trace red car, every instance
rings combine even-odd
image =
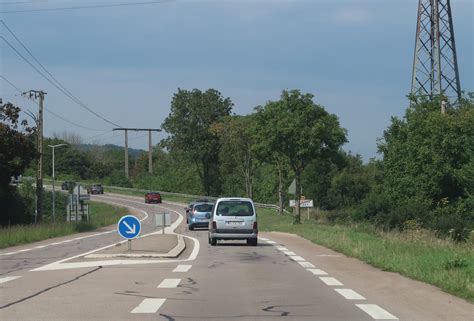
[[[162,203],[162,199],[160,193],[156,192],[145,193],[145,203]]]

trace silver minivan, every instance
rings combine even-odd
[[[209,224],[209,243],[213,246],[217,245],[217,240],[246,240],[248,245],[257,246],[258,229],[256,212],[254,204],[252,200],[248,198],[219,198],[216,202],[214,206]]]

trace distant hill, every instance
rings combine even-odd
[[[89,144],[80,144],[76,146],[79,148],[77,149],[81,149],[87,151],[88,151],[94,148],[96,149],[98,148],[106,152],[109,151],[116,151],[118,150],[123,152],[124,151],[124,147],[112,144],[101,145]],[[129,147],[128,149],[129,157],[133,159],[135,159],[142,154],[147,152],[147,151],[140,149],[134,149]]]

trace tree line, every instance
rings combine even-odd
[[[439,110],[443,96],[428,100],[421,97],[409,97],[404,118],[393,117],[391,123],[378,140],[380,158],[364,163],[360,155],[355,155],[342,149],[347,140],[347,131],[340,125],[337,117],[315,102],[313,95],[295,90],[284,90],[279,99],[256,107],[250,115],[237,115],[232,112],[233,102],[213,88],[205,91],[179,89],[172,98],[170,113],[161,126],[169,136],[155,146],[153,152],[153,174],[147,174],[147,153],[130,159],[131,176],[128,181],[123,174],[123,150],[105,150],[99,147],[81,148],[70,145],[56,155],[57,175],[78,179],[92,179],[106,184],[212,196],[247,196],[257,201],[277,204],[286,208],[289,199],[299,199],[303,190],[306,197],[314,200],[315,206],[325,211],[327,220],[340,222],[369,221],[386,229],[416,227],[428,228],[460,240],[467,238],[474,227],[474,123],[474,94],[467,94],[456,107],[449,108],[443,115]],[[288,187],[294,179],[296,183],[296,196],[288,195]],[[26,164],[36,156],[26,155],[20,156]],[[301,220],[299,207],[295,211],[295,224]],[[23,131],[23,135],[33,141],[34,134]],[[45,153],[45,170],[48,171],[48,157]],[[61,139],[55,138],[48,143],[60,143]],[[1,146],[2,154],[8,144]],[[2,118],[2,126],[9,126]]]

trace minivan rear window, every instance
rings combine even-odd
[[[245,201],[221,201],[223,202],[219,202],[217,210],[217,215],[226,216],[253,216],[254,214],[253,208],[251,202]]]
[[[194,208],[197,212],[211,212],[213,207],[211,204],[197,204],[199,205],[195,205]]]

